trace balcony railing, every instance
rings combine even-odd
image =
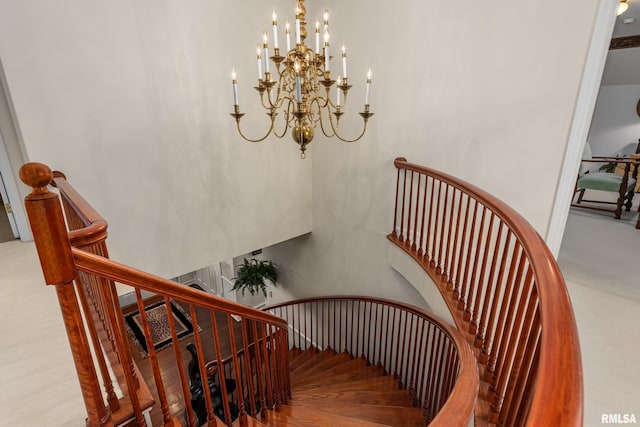
[[[409,163],[403,157],[394,161],[397,171],[394,225],[388,239],[409,254],[432,278],[445,300],[459,330],[465,333],[469,343],[475,347],[483,381],[476,415],[477,419],[501,425],[554,426],[581,426],[583,413],[582,369],[577,329],[566,286],[555,260],[542,239],[528,222],[510,207],[486,192],[457,178],[432,169]]]

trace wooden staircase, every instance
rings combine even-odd
[[[399,380],[387,374],[381,366],[371,365],[363,358],[354,358],[348,353],[338,353],[330,349],[322,351],[312,348],[305,351],[295,347],[289,351],[289,361],[292,396],[288,403],[281,405],[278,411],[268,410],[262,415],[248,421],[248,425],[261,426],[392,426],[425,426],[425,419],[422,409],[413,406],[414,399],[410,392],[402,388]]]

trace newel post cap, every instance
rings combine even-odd
[[[20,169],[19,174],[21,181],[33,188],[32,195],[39,194],[43,194],[48,192],[47,187],[51,182],[53,178],[53,174],[50,168],[46,164],[35,162],[25,163]]]

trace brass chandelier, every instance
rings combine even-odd
[[[325,9],[321,47],[320,21],[316,21],[315,30],[315,49],[307,47],[305,43],[307,36],[304,0],[297,0],[295,27],[295,44],[292,48],[289,22],[286,23],[286,52],[281,56],[278,41],[278,30],[277,17],[275,9],[272,16],[273,41],[273,56],[269,56],[269,48],[267,30],[263,34],[262,47],[258,45],[256,51],[257,55],[258,83],[254,88],[259,94],[262,107],[266,110],[270,120],[269,128],[264,136],[254,139],[248,138],[241,130],[240,121],[244,114],[240,112],[238,97],[238,80],[234,69],[232,76],[234,111],[230,115],[235,118],[239,134],[247,141],[258,142],[263,140],[273,133],[278,138],[284,137],[290,127],[293,140],[299,145],[303,160],[308,145],[314,137],[314,130],[318,123],[325,137],[336,137],[345,142],[354,142],[360,139],[366,131],[368,119],[375,113],[370,112],[369,102],[371,79],[371,70],[367,74],[364,110],[358,114],[363,118],[363,127],[360,135],[352,139],[344,138],[339,131],[339,121],[344,112],[348,91],[353,86],[348,83],[346,52],[344,45],[341,53],[342,73],[336,80],[332,79],[329,28],[329,13]],[[275,123],[279,111],[283,112],[283,119]],[[335,101],[331,98],[330,93],[335,84]],[[273,71],[269,63],[273,63]]]

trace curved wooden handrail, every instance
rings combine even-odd
[[[273,325],[286,328],[288,324],[282,319],[262,311],[233,302],[189,287],[142,271],[103,257],[86,252],[81,249],[73,248],[72,252],[78,269],[86,273],[99,275],[113,281],[139,288],[146,291],[159,294],[205,308],[210,308],[226,312],[232,315],[238,315],[251,320],[269,323]]]
[[[430,324],[435,325],[452,340],[458,353],[459,369],[455,384],[445,403],[428,425],[435,427],[467,427],[473,416],[474,407],[478,393],[479,383],[477,361],[471,347],[460,333],[434,314],[415,306],[381,298],[362,296],[337,295],[333,296],[307,298],[271,305],[263,308],[263,310],[280,314],[286,317],[286,307],[310,305],[314,303],[318,303],[333,302],[355,301],[359,303],[375,303],[402,310],[428,320]],[[397,371],[404,371],[409,366],[397,367]],[[414,389],[418,389],[419,385],[413,384]],[[364,355],[364,351],[360,354],[354,354],[354,356]],[[374,363],[373,359],[368,361]],[[353,321],[350,326],[353,328]],[[318,316],[313,316],[318,320]],[[322,326],[327,327],[327,323]]]
[[[526,421],[527,426],[581,426],[583,417],[583,386],[580,350],[577,329],[568,293],[561,273],[553,256],[540,236],[524,218],[507,204],[483,190],[458,178],[436,170],[407,162],[405,158],[396,158],[394,164],[398,170],[398,192],[400,192],[400,170],[409,171],[416,174],[431,178],[457,189],[485,206],[508,227],[516,238],[525,255],[533,275],[533,281],[538,299],[538,311],[541,333],[537,363],[532,372],[536,375],[535,382],[529,387],[534,387]],[[411,246],[409,236],[406,240],[396,235],[396,224],[394,231],[388,238],[404,250],[423,266],[436,282],[445,280],[439,266],[435,268],[433,260],[420,261],[424,254],[417,253],[415,243]],[[442,295],[447,301],[458,327],[462,330],[469,328],[468,319],[456,315],[456,307],[449,303],[450,290]],[[406,217],[403,204],[402,217]],[[438,199],[442,195],[438,189]],[[409,221],[413,212],[409,212]]]
[[[156,421],[166,426],[181,425],[176,417],[186,416],[189,425],[213,416],[214,404],[209,393],[200,393],[206,402],[201,402],[197,413],[189,398],[196,393],[190,387],[183,355],[184,351],[172,312],[174,304],[182,304],[188,312],[185,318],[192,332],[200,362],[198,368],[203,377],[207,371],[204,361],[205,351],[221,359],[221,347],[227,338],[238,390],[243,390],[246,385],[239,372],[250,364],[257,375],[265,371],[267,379],[259,384],[269,391],[257,407],[251,399],[250,413],[287,402],[289,375],[286,362],[287,340],[286,332],[287,324],[283,319],[129,267],[109,259],[106,243],[107,222],[67,181],[63,173],[51,171],[45,164],[30,163],[23,166],[20,173],[23,181],[33,189],[25,201],[46,283],[56,286],[88,416],[87,425],[120,425],[134,419],[136,425],[149,425],[151,408],[157,403]],[[130,285],[135,296],[140,327],[148,357],[143,377],[132,355],[126,326],[115,283]],[[155,349],[156,341],[152,334],[142,291],[147,291],[160,297],[166,313],[174,360],[162,362]],[[218,413],[229,425],[235,417],[248,415],[243,392],[235,392],[233,408],[223,382],[221,389],[223,415]],[[165,384],[165,374],[179,379],[182,409],[170,407]],[[226,338],[222,337],[216,325],[216,317],[222,316],[231,326],[233,314],[240,321],[243,338],[236,339],[231,327]],[[237,349],[241,344],[247,348],[250,341],[264,353],[264,365],[248,357],[238,360]],[[199,321],[213,331],[213,337],[203,340]],[[58,187],[62,200],[47,189],[48,184]],[[122,397],[116,395],[113,383],[119,384]],[[147,384],[153,385],[157,394],[154,398]],[[98,374],[102,380],[101,390]]]
[[[74,211],[81,219],[84,227],[70,230],[69,237],[72,246],[77,247],[81,247],[94,244],[107,238],[107,222],[67,181],[65,176],[62,172],[54,171],[51,185],[59,189],[65,200]]]

